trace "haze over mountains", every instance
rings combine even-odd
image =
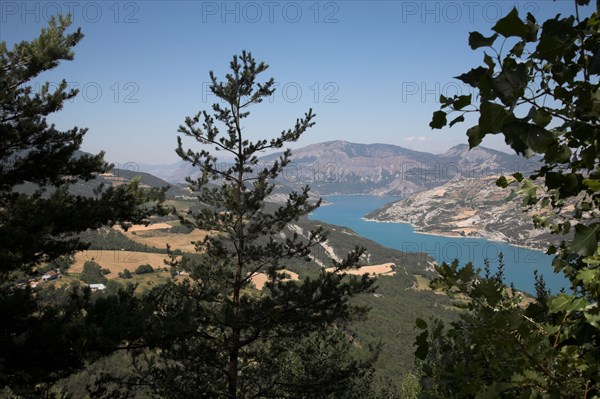
[[[342,141],[332,141],[310,145],[292,151],[292,161],[280,180],[281,184],[295,188],[309,184],[313,192],[322,195],[345,194],[396,195],[407,195],[442,185],[457,176],[476,178],[519,172],[526,173],[535,169],[539,166],[537,159],[528,159],[483,147],[478,147],[469,151],[468,145],[462,144],[453,147],[443,154],[435,154],[410,150],[402,147],[388,144],[359,144]],[[171,183],[183,183],[186,176],[197,176],[197,170],[188,163],[182,161],[169,165],[138,165],[139,170],[150,173]],[[268,164],[276,160],[281,153],[275,153],[260,158],[261,162]]]

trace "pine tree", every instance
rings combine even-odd
[[[291,192],[285,204],[272,211],[265,201],[274,188],[274,180],[289,162],[290,151],[286,149],[275,163],[260,167],[258,155],[265,150],[279,149],[289,142],[295,141],[315,123],[312,109],[296,122],[294,128],[284,131],[276,139],[251,141],[244,133],[243,122],[249,115],[248,108],[274,93],[274,79],[259,84],[257,77],[269,67],[264,62],[257,63],[250,53],[242,52],[241,56],[234,56],[225,82],[218,82],[214,72],[210,72],[211,90],[220,101],[213,105],[213,116],[204,111],[187,118],[180,132],[198,141],[204,147],[199,151],[185,150],[179,136],[177,154],[201,169],[201,177],[187,180],[206,208],[181,218],[182,224],[213,232],[202,241],[196,243],[199,256],[185,265],[190,277],[187,281],[171,284],[159,290],[165,319],[162,325],[183,327],[161,352],[151,360],[154,382],[163,388],[161,394],[174,397],[226,397],[230,399],[256,397],[302,397],[302,386],[309,374],[284,381],[286,375],[277,373],[285,359],[295,358],[290,349],[303,342],[313,342],[325,329],[342,336],[346,346],[352,346],[345,329],[348,321],[365,313],[365,309],[348,304],[349,297],[372,290],[373,279],[365,275],[360,277],[345,275],[345,271],[357,264],[364,250],[358,247],[341,262],[334,262],[336,272],[319,271],[316,277],[297,282],[286,281],[286,266],[292,263],[309,261],[311,248],[326,241],[327,233],[322,229],[294,234],[287,227],[317,207],[320,202],[311,203],[307,186],[300,192]],[[340,391],[369,366],[368,362],[350,362],[337,381],[326,378],[335,374],[328,363],[321,380],[315,378],[319,373],[311,370],[312,391],[321,389],[324,397],[334,389]],[[218,165],[216,156],[206,148],[212,148],[235,158],[229,166]],[[269,280],[261,292],[253,290],[252,278],[260,273],[267,275]],[[219,131],[218,121],[226,127],[224,134]]]
[[[103,159],[103,153],[91,155],[78,152],[87,129],[75,127],[67,131],[60,131],[46,121],[47,116],[62,109],[64,102],[77,96],[77,89],[68,90],[64,79],[53,92],[47,82],[37,93],[28,83],[43,72],[54,68],[63,60],[72,60],[74,55],[72,49],[84,36],[79,29],[69,34],[64,33],[70,24],[69,18],[52,19],[37,39],[17,43],[12,50],[8,50],[5,42],[0,43],[0,177],[0,273],[5,280],[8,272],[19,269],[29,271],[37,264],[50,261],[61,255],[86,247],[71,234],[108,224],[130,221],[142,222],[151,213],[140,206],[150,199],[160,197],[158,192],[144,192],[138,189],[137,182],[117,188],[100,189],[96,198],[83,198],[69,194],[68,186],[78,180],[87,181],[111,168]],[[20,193],[17,189],[26,183],[37,188],[33,196]]]
[[[88,246],[77,238],[77,233],[105,225],[142,222],[158,208],[146,205],[151,200],[164,198],[164,191],[142,191],[137,181],[115,188],[97,189],[95,198],[86,198],[69,194],[69,185],[78,180],[88,181],[111,167],[103,159],[103,153],[89,156],[78,151],[87,129],[75,128],[62,132],[45,120],[48,116],[62,109],[64,102],[76,96],[78,90],[68,90],[64,79],[53,92],[47,82],[37,93],[29,82],[44,72],[54,68],[63,60],[73,60],[72,48],[84,37],[79,29],[72,33],[66,33],[70,18],[53,18],[36,39],[17,43],[9,50],[5,41],[0,43],[0,321],[0,385],[21,393],[33,391],[41,383],[51,382],[68,374],[82,365],[84,353],[102,334],[87,323],[85,314],[89,314],[87,294],[75,289],[65,296],[64,303],[41,302],[28,288],[19,288],[15,277],[32,274],[40,264],[53,261]],[[24,184],[34,187],[34,193],[30,195],[21,190]]]
[[[88,284],[96,284],[100,283],[104,284],[108,281],[106,277],[102,274],[102,269],[100,265],[94,261],[86,261],[83,266],[82,272],[80,276],[80,280]]]

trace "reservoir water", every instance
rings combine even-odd
[[[568,288],[569,284],[562,274],[554,273],[551,264],[553,256],[547,255],[543,252],[514,246],[504,243],[474,238],[446,237],[416,233],[410,224],[369,222],[361,218],[368,213],[388,203],[398,200],[398,197],[389,197],[358,195],[354,196],[330,196],[324,197],[330,205],[322,206],[310,215],[310,219],[347,227],[359,234],[382,245],[406,252],[423,252],[434,258],[438,263],[452,261],[457,257],[462,265],[470,261],[477,267],[483,269],[485,257],[489,260],[494,271],[497,265],[499,252],[504,255],[506,284],[513,283],[516,288],[531,293],[535,293],[534,282],[534,269],[542,274],[548,288],[555,294],[563,287]]]

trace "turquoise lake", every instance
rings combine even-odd
[[[570,287],[563,275],[554,273],[551,264],[553,257],[542,252],[513,246],[504,243],[472,238],[452,238],[416,233],[410,224],[369,222],[362,219],[364,215],[388,203],[398,200],[398,197],[389,197],[357,195],[355,196],[326,196],[326,201],[331,204],[319,208],[310,215],[310,219],[347,227],[359,234],[382,245],[406,252],[423,252],[431,256],[438,262],[451,262],[457,257],[462,265],[470,261],[483,270],[483,259],[488,258],[494,271],[497,264],[499,252],[504,255],[506,284],[513,283],[516,288],[534,294],[534,269],[543,275],[547,287],[555,294],[563,287]]]

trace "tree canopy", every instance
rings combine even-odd
[[[492,276],[479,277],[474,266],[442,265],[438,268],[441,276],[431,286],[463,294],[469,311],[447,330],[438,322],[428,328],[425,321],[420,320],[417,325],[424,330],[417,343],[419,357],[424,358],[425,384],[431,397],[495,396],[542,397],[597,397],[600,393],[600,309],[598,305],[600,294],[600,253],[598,248],[600,204],[599,130],[600,88],[599,81],[600,37],[598,12],[590,12],[588,17],[581,18],[590,0],[579,0],[574,3],[574,15],[558,15],[539,24],[531,13],[522,18],[515,8],[493,26],[490,37],[474,31],[469,34],[469,46],[474,50],[484,48],[483,64],[456,78],[478,90],[478,97],[467,95],[440,98],[442,109],[434,113],[430,126],[435,129],[465,121],[465,114],[472,112],[479,116],[477,124],[467,130],[470,147],[477,147],[488,134],[501,134],[513,151],[526,156],[543,155],[543,165],[528,177],[518,173],[497,179],[501,187],[516,186],[512,194],[522,196],[524,206],[536,210],[535,224],[549,228],[557,234],[571,234],[548,248],[548,253],[556,255],[553,264],[555,272],[563,273],[571,283],[570,291],[549,294],[539,278],[536,303],[523,303],[523,297]]]

